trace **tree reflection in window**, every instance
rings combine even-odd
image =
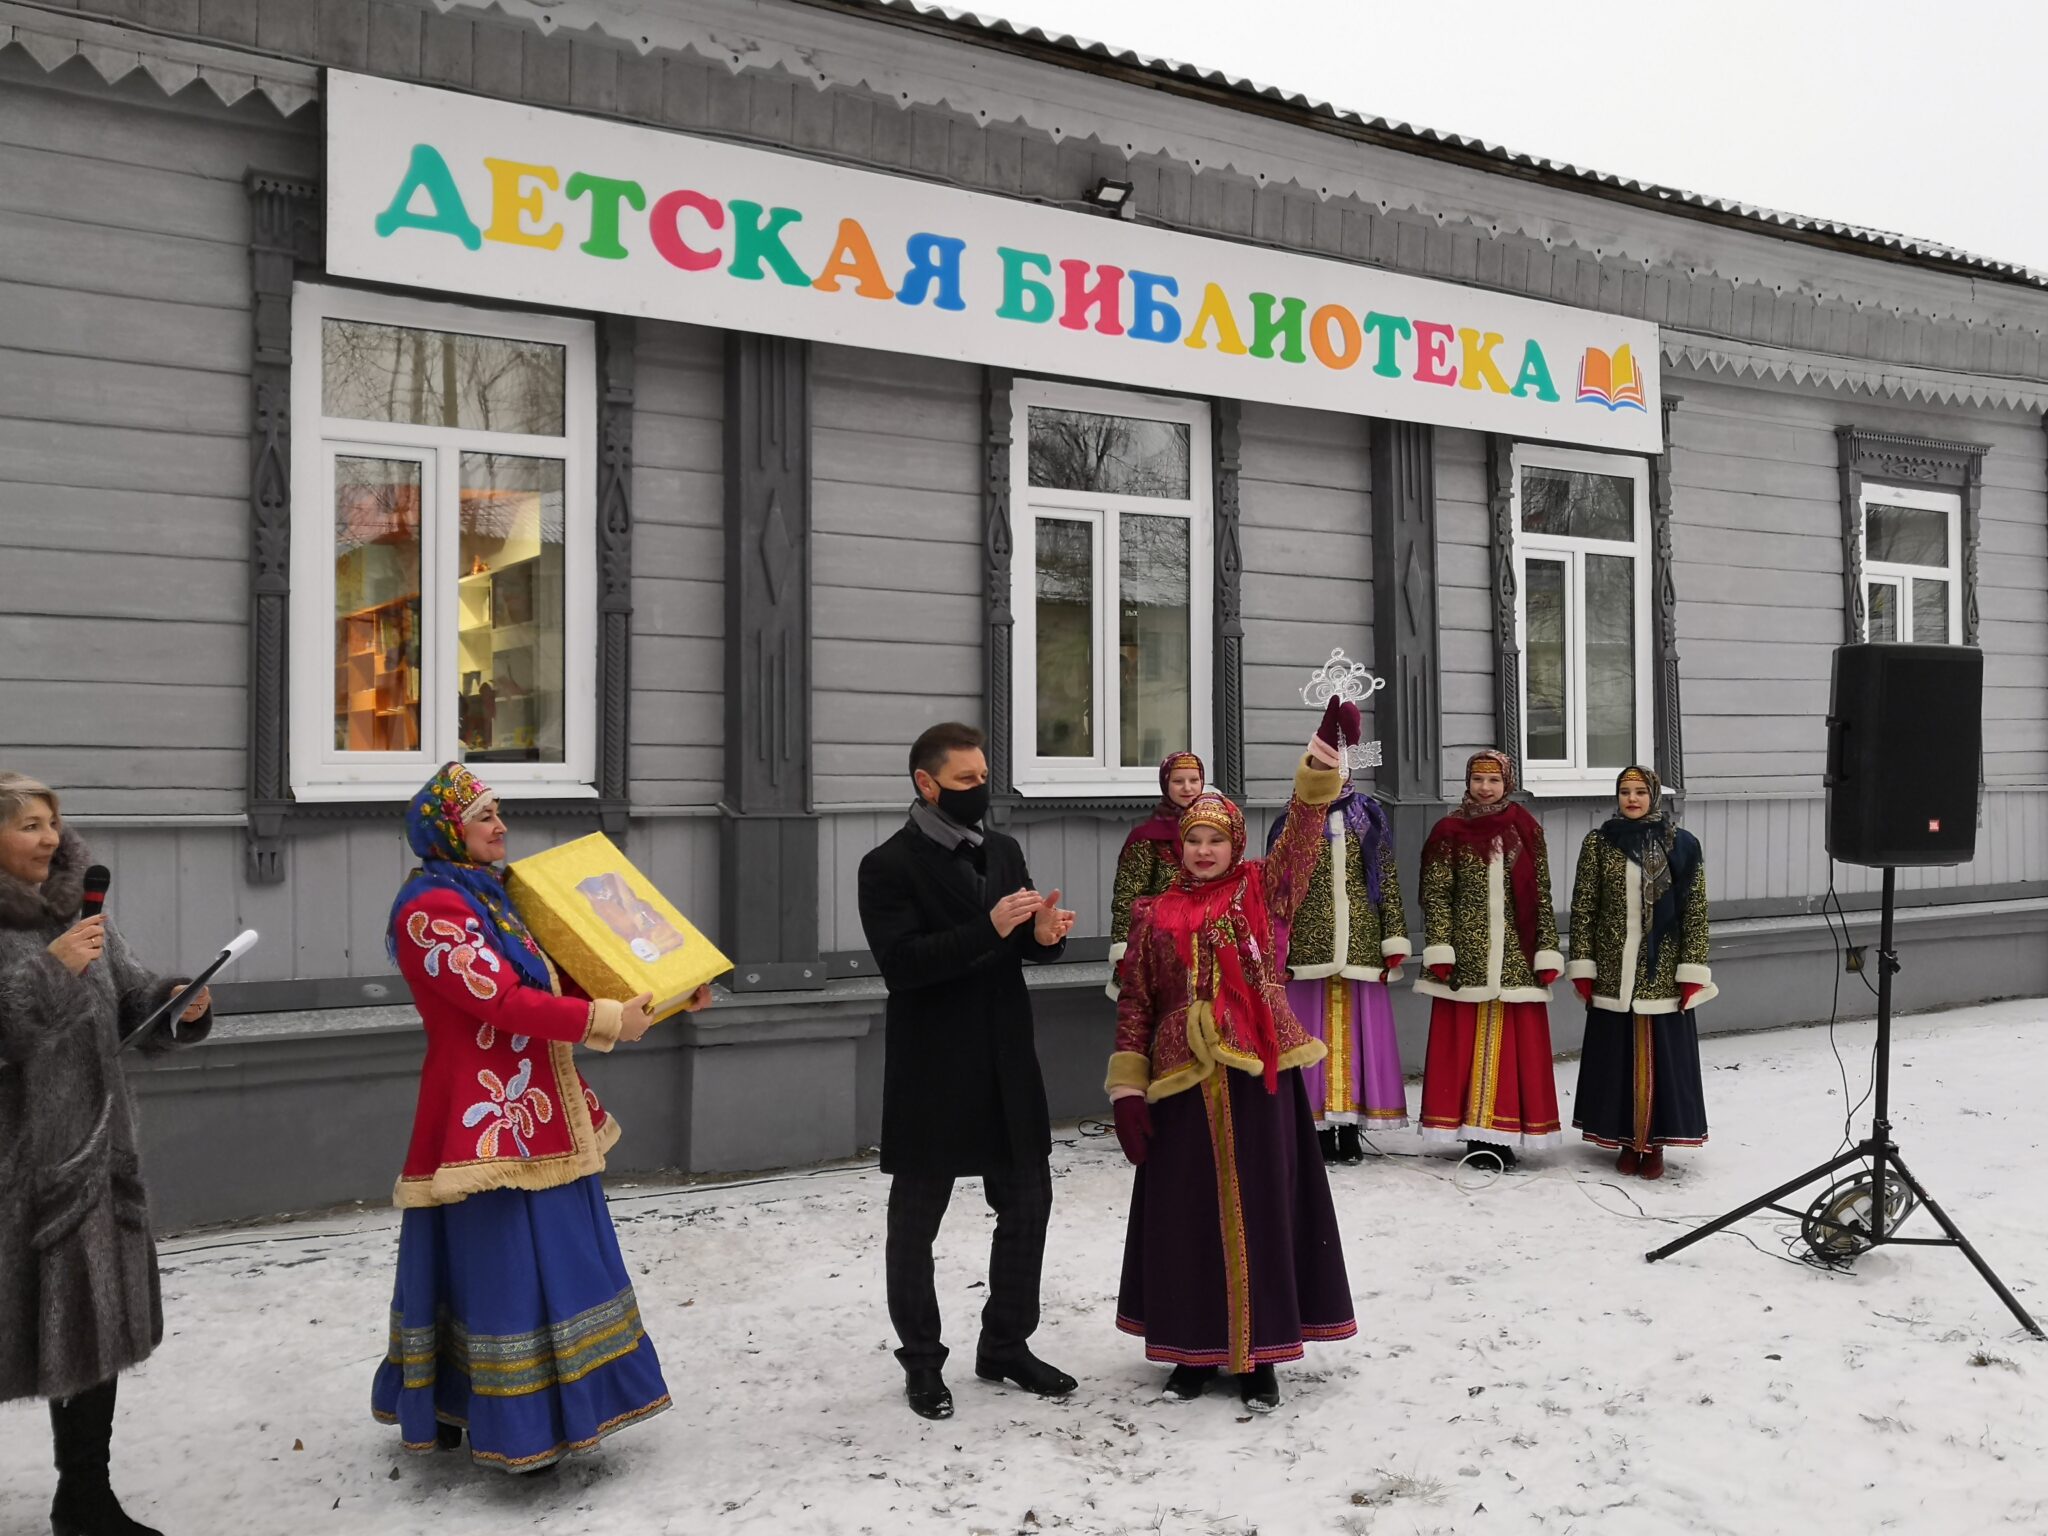
[[[1189,425],[1035,406],[1029,411],[1029,479],[1033,487],[1139,497],[1187,499],[1190,493],[1190,442]]]

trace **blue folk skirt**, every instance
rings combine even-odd
[[[538,1469],[669,1406],[670,1400],[652,1342],[647,1338],[597,1175],[550,1190],[489,1190],[453,1204],[406,1210],[402,1219],[387,1358],[376,1371],[371,1408],[378,1421],[399,1425],[407,1450],[433,1451],[438,1423],[465,1427],[474,1460],[514,1472]]]

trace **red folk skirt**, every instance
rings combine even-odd
[[[1422,1097],[1421,1132],[1428,1141],[1484,1141],[1527,1150],[1561,1145],[1563,1141],[1546,1004],[1539,1002],[1466,1002],[1435,998],[1428,1043]]]

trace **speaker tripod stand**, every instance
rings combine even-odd
[[[1854,1147],[1646,1255],[1652,1264],[1763,1209],[1802,1219],[1809,1241],[1822,1253],[1845,1258],[1886,1244],[1957,1247],[2021,1325],[2037,1339],[2048,1336],[1901,1160],[1888,1117],[1892,978],[1900,966],[1893,947],[1895,868],[1883,867],[1872,1134]],[[1856,1179],[1841,1197],[1804,1212],[1778,1203],[1793,1192],[1867,1160],[1871,1168],[1867,1183]],[[1925,1207],[1945,1235],[1938,1238],[1899,1237],[1896,1230],[1911,1213],[1915,1202]]]

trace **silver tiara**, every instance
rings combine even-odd
[[[1385,680],[1371,673],[1364,664],[1348,658],[1340,647],[1333,649],[1328,660],[1313,672],[1300,693],[1304,704],[1321,710],[1333,699],[1351,702],[1363,708],[1375,693],[1385,686]],[[1339,751],[1347,770],[1353,773],[1382,765],[1382,746],[1378,740],[1347,745],[1339,740]]]

